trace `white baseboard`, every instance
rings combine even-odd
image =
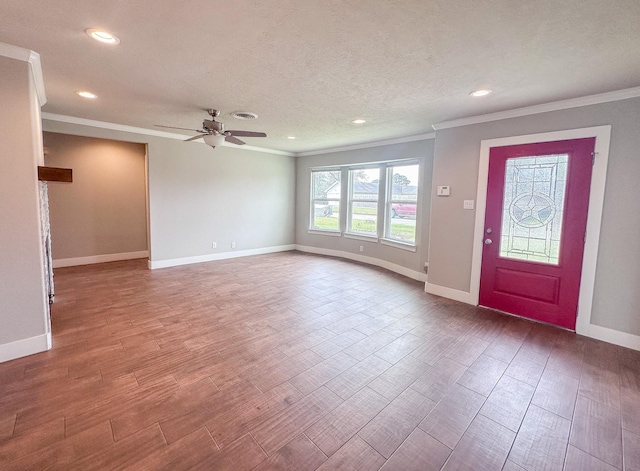
[[[590,324],[584,329],[577,327],[575,333],[616,345],[640,351],[640,336],[623,332],[593,324]],[[425,292],[468,304],[476,305],[470,293],[434,284],[425,283]]]
[[[58,268],[94,264],[134,259],[145,258],[149,258],[149,250],[145,251],[142,251],[123,253],[108,254],[82,257],[53,260],[53,268]]]
[[[337,250],[326,249],[308,246],[296,245],[295,249],[302,252],[338,257],[356,261],[380,267],[419,281],[426,281],[427,275],[422,272],[413,270],[394,263],[379,259]]]
[[[49,350],[52,345],[52,340],[51,333],[45,334],[0,345],[0,363],[27,356]]]
[[[289,245],[275,246],[262,248],[227,252],[216,254],[211,254],[196,256],[163,260],[154,261],[152,260],[149,261],[149,269],[156,269],[183,265],[228,259],[248,256],[295,250],[295,245],[291,244]]]
[[[624,347],[640,351],[640,336],[635,335],[596,325],[590,324],[587,332],[582,332],[578,331],[577,333],[596,339]]]
[[[443,297],[461,302],[468,304],[475,305],[471,298],[472,298],[471,293],[430,283],[427,282],[425,285],[425,290],[427,293]]]

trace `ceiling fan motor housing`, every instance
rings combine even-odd
[[[206,118],[203,122],[203,129],[209,131],[214,131],[222,133],[224,132],[224,124],[213,120],[206,120]]]

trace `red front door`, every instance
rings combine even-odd
[[[595,138],[580,139],[499,147],[490,149],[488,185],[479,301],[480,305],[571,329],[575,328],[583,256]]]

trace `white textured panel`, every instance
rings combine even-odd
[[[108,2],[23,0],[2,3],[2,41],[40,53],[48,96],[47,112],[150,129],[156,124],[198,129],[210,106],[222,110],[221,120],[231,129],[265,131],[269,138],[247,138],[247,145],[297,152],[340,147],[427,133],[435,123],[637,87],[640,83],[640,3],[636,0],[582,0],[523,2],[492,0],[480,3],[467,0],[375,0],[368,2],[294,0],[214,2],[175,1],[137,2]],[[101,26],[119,36],[121,43],[114,47],[91,41],[83,30]],[[228,114],[237,110],[257,112],[258,120],[237,121]],[[96,101],[80,100],[73,92],[86,87],[99,95]],[[493,88],[493,95],[472,99],[468,93],[477,88]],[[367,119],[364,125],[352,125],[354,118]]]

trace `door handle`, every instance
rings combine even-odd
[[[486,240],[485,238],[484,244],[486,245],[490,245],[492,244],[492,240],[488,238]]]

